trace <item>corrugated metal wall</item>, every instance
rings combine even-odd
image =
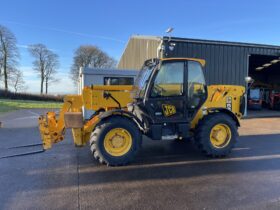
[[[248,56],[252,54],[258,54],[276,56],[280,56],[280,47],[274,46],[251,44],[247,44],[241,43],[212,41],[172,38],[171,42],[177,43],[173,51],[170,51],[167,43],[168,38],[164,37],[165,52],[162,57],[186,57],[201,58],[206,60],[205,74],[206,78],[208,84],[221,84],[244,85],[245,83],[244,79],[248,73]]]
[[[160,44],[161,40],[162,39],[157,37],[141,36],[132,36],[128,42],[123,54],[120,59],[119,64],[118,62],[117,68],[122,69],[141,69],[142,66],[145,60],[157,57],[157,49]]]

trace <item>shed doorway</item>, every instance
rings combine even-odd
[[[280,60],[279,56],[272,56],[256,54],[249,55],[249,66],[248,64],[249,69],[248,74],[254,81],[249,85],[248,94],[248,102],[247,100],[248,108],[248,117],[280,117]]]

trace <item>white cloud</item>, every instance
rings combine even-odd
[[[73,82],[70,78],[68,73],[58,73],[57,76],[58,79],[61,79],[57,82],[52,84],[51,85],[49,89],[50,94],[51,93],[66,94],[73,93],[71,94],[76,94],[78,90],[76,86],[75,86]]]
[[[17,44],[17,47],[27,49],[30,47],[27,45]]]
[[[18,48],[29,49],[30,45],[17,44],[17,46]],[[60,51],[59,50],[51,48],[47,48],[50,50],[56,52]]]
[[[25,79],[26,78],[32,78],[36,77],[36,74],[32,68],[34,67],[31,66],[23,66],[19,68],[23,73]]]
[[[42,26],[34,25],[18,22],[12,21],[2,20],[2,22],[5,22],[13,24],[22,26],[24,27],[37,29],[41,30],[45,30],[57,32],[67,34],[73,35],[77,36],[82,37],[97,39],[101,39],[115,42],[124,43],[126,42],[115,37],[99,35],[94,35],[90,34],[82,33],[75,31],[71,31],[58,28],[50,27],[46,27]]]

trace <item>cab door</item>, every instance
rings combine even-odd
[[[155,123],[176,122],[186,122],[188,114],[187,111],[187,91],[186,87],[187,75],[187,61],[181,60],[176,61],[172,60],[173,61],[163,61],[160,67],[154,74],[148,89],[145,105],[151,117]]]

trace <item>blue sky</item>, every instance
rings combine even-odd
[[[0,24],[6,26],[16,35],[21,56],[19,68],[23,70],[29,87],[28,91],[39,92],[39,81],[32,71],[32,60],[26,48],[28,44],[43,43],[59,55],[61,64],[58,76],[62,78],[60,83],[50,88],[51,92],[75,92],[75,89],[68,77],[68,73],[71,65],[74,50],[81,44],[91,44],[96,45],[118,60],[123,52],[126,43],[130,36],[134,34],[163,36],[165,30],[170,26],[175,28],[172,36],[195,38],[236,41],[280,45],[280,20],[279,15],[280,1],[274,0],[250,0],[246,1],[242,0],[228,1],[221,0],[189,1],[185,0],[161,1],[143,0],[139,1],[127,0],[110,1],[104,0],[1,0]]]

